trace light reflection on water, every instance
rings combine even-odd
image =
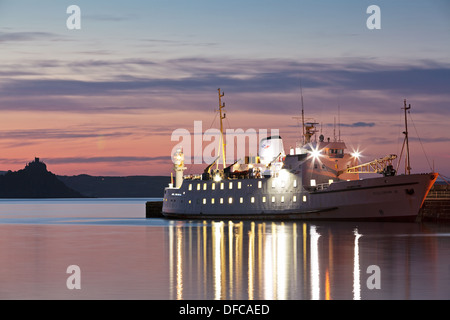
[[[450,226],[433,224],[276,221],[185,221],[158,219],[145,219],[145,199],[90,199],[86,200],[58,200],[0,201],[0,299],[245,299],[349,299],[450,299]],[[82,271],[82,290],[68,290],[66,286],[66,267],[72,264],[78,264]],[[380,289],[370,289],[367,284],[371,275],[367,270],[375,265],[381,270]]]
[[[172,222],[169,226],[170,243],[178,243],[169,263],[170,274],[182,275],[172,278],[170,288],[177,288],[176,296],[171,292],[170,299],[377,299],[448,299],[450,295],[449,257],[446,252],[450,247],[450,242],[433,236],[433,229],[413,223],[361,223],[355,228],[353,223],[253,222],[204,222],[190,225],[184,222]],[[395,230],[430,233],[426,241],[399,241]],[[370,289],[366,282],[373,281],[371,265],[378,266],[381,271],[379,279],[381,289]]]

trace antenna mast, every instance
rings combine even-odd
[[[338,104],[338,139],[339,143],[341,141],[341,137],[340,122],[340,104]]]
[[[219,152],[220,154],[220,148],[222,152],[223,164],[224,169],[226,165],[225,144],[223,130],[223,119],[225,119],[226,115],[225,113],[222,113],[222,109],[225,108],[225,103],[222,104],[221,98],[224,96],[224,92],[221,93],[220,88],[218,88],[219,102],[220,123],[220,143],[219,148],[220,146]],[[219,160],[216,164],[216,169],[218,169]]]
[[[334,117],[334,120],[333,133],[334,142],[336,142],[336,117]]]

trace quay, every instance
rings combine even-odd
[[[149,201],[151,202],[146,202],[146,218],[164,218],[164,216],[162,214],[162,210],[163,202],[161,201]]]
[[[450,222],[450,185],[439,185],[435,184],[430,191],[421,208],[418,215],[418,221],[429,222]],[[163,218],[162,211],[162,201],[154,201],[150,202],[146,202],[146,218]]]
[[[441,221],[450,222],[450,185],[439,185],[435,184],[430,191],[425,200],[419,212],[418,217],[419,221]]]

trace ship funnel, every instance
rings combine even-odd
[[[278,157],[283,158],[285,155],[282,138],[279,136],[271,136],[266,138],[265,138],[260,141],[259,154],[261,163],[267,165],[275,160],[275,162],[280,161],[274,158]]]
[[[184,156],[183,152],[181,148],[180,148],[175,151],[175,152],[173,156],[174,170],[176,174],[176,188],[180,188],[183,182],[183,173],[186,168],[184,165]]]

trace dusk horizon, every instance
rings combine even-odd
[[[338,3],[331,1],[308,2],[304,1],[253,1],[237,2],[199,1],[137,2],[75,1],[81,12],[81,29],[69,29],[67,8],[75,3],[68,1],[7,1],[0,1],[0,44],[2,51],[0,74],[0,142],[0,171],[19,170],[36,157],[45,162],[53,173],[60,175],[129,176],[133,175],[170,176],[172,169],[171,152],[177,141],[171,141],[171,134],[180,127],[193,133],[194,121],[202,121],[204,130],[218,127],[215,111],[218,107],[217,88],[224,90],[227,116],[226,129],[278,129],[287,152],[301,138],[297,118],[301,115],[302,97],[306,118],[316,121],[324,136],[334,138],[338,127],[340,136],[350,150],[354,148],[362,151],[364,163],[389,154],[400,154],[404,136],[403,100],[411,105],[409,124],[412,173],[429,172],[433,169],[446,177],[450,176],[450,130],[448,123],[450,112],[450,43],[447,39],[450,32],[450,6],[447,1],[369,1]],[[381,29],[369,29],[367,7],[377,4],[381,11]]]

